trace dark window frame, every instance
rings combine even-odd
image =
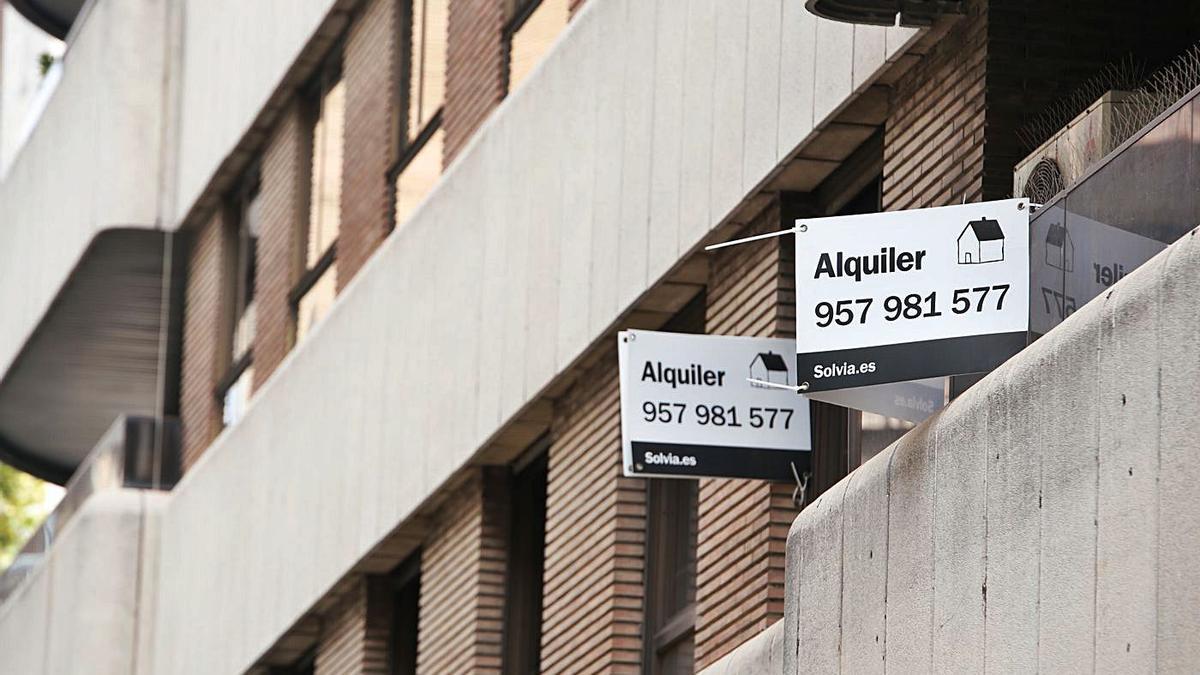
[[[415,675],[417,671],[417,661],[419,645],[421,582],[421,563],[422,553],[419,548],[394,569],[389,575],[392,598],[391,613],[387,647],[388,671],[394,675]]]
[[[540,641],[543,623],[545,551],[550,435],[545,434],[531,445],[524,455],[511,465],[508,479],[509,511],[507,546],[507,567],[504,596],[504,618],[502,632],[502,673],[514,675],[540,671]],[[540,530],[532,529],[534,522],[540,523]]]
[[[254,300],[257,275],[257,243],[251,235],[250,212],[251,205],[258,196],[261,188],[260,167],[255,163],[247,169],[235,188],[228,195],[222,207],[228,220],[233,221],[231,234],[233,251],[232,260],[225,271],[226,277],[223,287],[227,295],[223,302],[221,360],[227,364],[224,374],[215,382],[213,395],[222,412],[222,426],[224,426],[224,404],[229,390],[253,363],[253,341],[241,354],[235,353],[235,338],[238,325],[243,315]]]
[[[270,667],[268,670],[269,675],[314,675],[316,671],[316,666],[317,646],[312,646],[293,662],[290,665]]]
[[[661,659],[684,640],[694,639],[696,624],[696,556],[698,521],[698,481],[693,479],[653,478],[646,481],[646,511],[645,610],[643,620],[643,672],[654,675],[664,672]],[[664,608],[676,589],[680,565],[687,565],[685,572],[690,574],[690,587],[684,596],[690,595],[687,602],[670,611]],[[681,529],[680,517],[687,517],[686,529]]]
[[[345,41],[342,37],[300,93],[302,100],[306,133],[305,157],[307,168],[307,180],[304,189],[302,221],[296,224],[294,253],[298,274],[287,296],[291,322],[289,342],[294,345],[299,325],[299,313],[300,303],[322,277],[336,262],[339,237],[335,237],[311,268],[307,263],[307,248],[312,224],[311,220],[313,193],[312,195],[313,166],[315,150],[312,146],[312,133],[317,123],[322,119],[324,98],[343,79],[342,56]]]

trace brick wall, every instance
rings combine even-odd
[[[323,617],[315,664],[315,675],[387,675],[389,671],[389,648],[392,594],[389,580],[379,577],[368,577],[359,580],[345,597]]]
[[[453,159],[506,94],[507,53],[502,34],[507,18],[508,0],[450,0],[448,26],[446,99],[443,122],[445,131],[444,159],[443,166],[449,166]]]
[[[300,248],[297,243],[300,228],[307,220],[306,204],[309,188],[311,131],[300,102],[296,101],[283,111],[263,154],[260,178],[260,229],[257,247],[256,308],[257,313],[253,387],[256,391],[270,376],[292,346],[294,329],[288,295],[298,276],[300,265]]]
[[[921,61],[902,77],[893,91],[891,109],[885,125],[884,149],[883,210],[898,210],[979,201],[985,197],[982,167],[985,134],[984,99],[987,23],[983,8],[977,2],[970,11]]]
[[[1013,168],[1032,148],[1020,140],[1019,129],[1049,106],[1062,100],[1104,67],[1132,57],[1146,68],[1154,68],[1193,42],[1200,6],[1177,0],[1156,5],[1156,11],[1146,11],[1144,4],[1127,0],[1089,2],[1086,10],[1068,3],[1048,3],[1035,0],[978,0],[922,60],[896,83],[886,127],[883,204],[886,211],[1011,197]]]
[[[390,230],[392,219],[390,206],[392,187],[385,176],[394,159],[398,140],[397,79],[399,0],[368,0],[349,30],[343,53],[343,78],[346,88],[346,110],[344,164],[342,175],[341,226],[338,244],[338,291],[346,286]]]
[[[1021,142],[1016,130],[1047,106],[1060,100],[1106,66],[1133,59],[1149,72],[1195,43],[1200,25],[1200,4],[1192,0],[1160,0],[1151,4],[1134,0],[1091,0],[1084,8],[1075,3],[1028,0],[991,0],[987,4],[987,88],[986,92],[987,128],[983,166],[985,199],[1008,197],[1012,190],[1012,167],[1034,149]]]
[[[621,477],[619,394],[615,350],[583,376],[562,401],[556,415],[549,455],[541,667],[544,673],[639,673],[643,608],[643,566],[645,555],[645,481]]]
[[[440,509],[422,554],[418,660],[418,672],[430,675],[445,673],[499,673],[501,669],[508,510],[505,492],[508,478],[503,468],[489,468],[479,471]]]
[[[219,208],[216,213],[192,232],[188,239],[187,273],[182,350],[180,414],[182,426],[183,464],[185,471],[196,461],[222,428],[222,409],[214,394],[214,387],[229,365],[228,345],[231,319],[225,309],[231,299],[231,279],[233,244],[223,211]]]
[[[759,481],[704,479],[700,484],[698,508],[696,666],[699,671],[783,617],[783,583],[784,553],[788,528],[796,513],[791,501],[791,485]],[[794,277],[786,238],[722,250],[711,257],[706,323],[709,334],[782,337],[794,335]],[[769,208],[742,234],[749,235],[778,229],[778,208]]]

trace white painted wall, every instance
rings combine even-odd
[[[113,226],[156,226],[157,212],[163,73],[164,0],[119,1],[101,0],[87,13],[64,58],[62,77],[39,121],[0,184],[0,348],[0,374],[5,372],[97,232]]]
[[[344,293],[321,326],[290,355],[235,427],[226,430],[175,490],[164,518],[154,673],[242,673],[372,547],[482,447],[493,433],[576,359],[629,305],[716,225],[796,146],[915,35],[911,30],[841,27],[818,33],[816,18],[780,0],[746,2],[590,0],[540,67],[504,102],[413,217],[396,230]],[[181,211],[249,123],[289,53],[317,22],[317,4],[305,1],[284,17],[232,0],[189,4]],[[245,40],[222,34],[232,23],[254,33]],[[818,90],[814,69],[836,85]],[[258,27],[279,22],[272,35],[261,35]],[[232,102],[214,95],[227,82]],[[231,54],[206,64],[222,48]]]
[[[1195,420],[1200,419],[1200,318],[1195,299],[1200,292],[1200,240],[1193,231],[910,433],[839,483],[796,519],[788,538],[784,673],[981,671],[1002,672],[1193,672],[1200,659],[1200,499]]]
[[[0,181],[40,115],[57,78],[44,77],[41,72],[40,58],[44,53],[58,59],[64,51],[63,42],[42,31],[22,16],[10,5],[0,0],[0,104]]]
[[[152,625],[152,607],[143,594],[148,581],[144,573],[153,566],[158,547],[153,546],[158,514],[167,496],[160,493],[119,489],[100,493],[88,499],[60,534],[46,558],[0,609],[0,673],[34,675],[41,673],[105,675],[128,675],[138,671],[146,673],[143,650],[138,647],[147,637],[140,631]]]

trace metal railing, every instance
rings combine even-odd
[[[62,530],[93,494],[116,488],[132,488],[170,490],[181,476],[180,430],[178,419],[166,418],[160,427],[151,416],[121,416],[115,420],[65,486],[64,497],[24,545],[10,566],[0,574],[0,604],[4,603],[28,576],[40,566]]]

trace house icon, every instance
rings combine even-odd
[[[968,223],[958,237],[958,264],[975,264],[997,262],[1004,261],[1004,234],[997,220],[983,218]]]
[[[788,368],[782,356],[769,351],[764,353],[758,353],[751,363],[749,369],[751,379],[785,385],[790,385]]]
[[[1046,264],[1050,267],[1066,272],[1073,272],[1074,250],[1073,242],[1067,229],[1062,224],[1052,223],[1049,228],[1046,239]]]

